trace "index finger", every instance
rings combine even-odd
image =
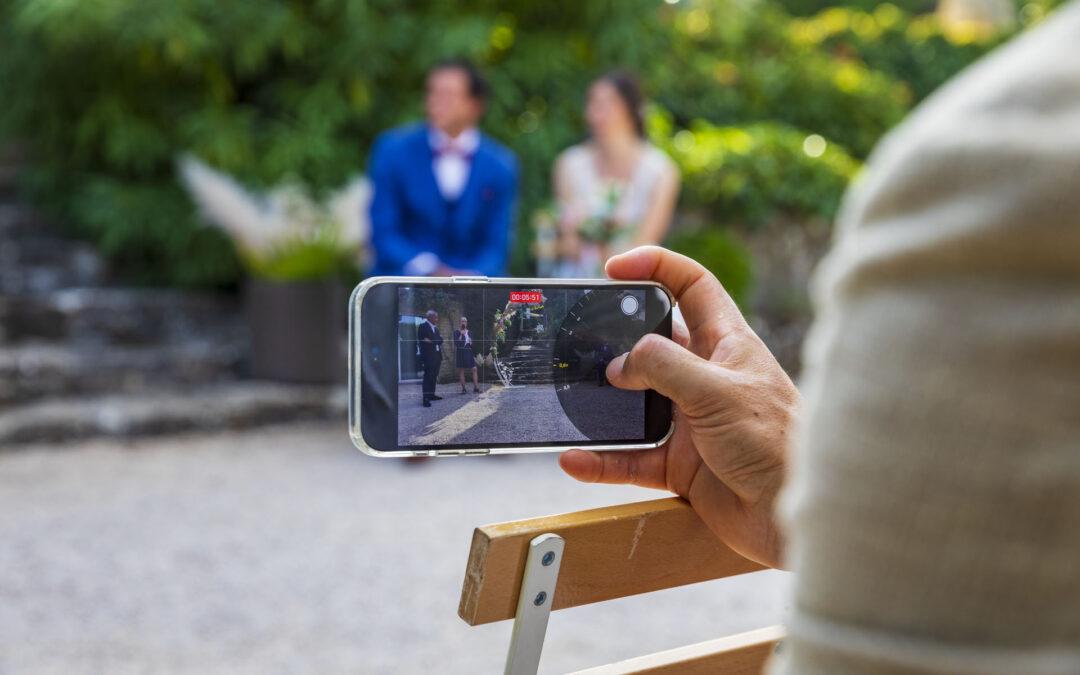
[[[631,484],[646,488],[667,489],[666,467],[667,447],[663,446],[645,450],[600,452],[576,449],[567,452],[560,456],[559,465],[568,475],[582,482],[597,483]]]
[[[711,324],[725,332],[730,328],[744,323],[742,313],[714,275],[699,263],[688,257],[657,246],[642,246],[612,257],[607,262],[605,271],[612,279],[633,280],[651,280],[662,284],[672,292],[685,318],[687,327],[691,335]]]

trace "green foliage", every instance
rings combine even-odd
[[[958,45],[928,20],[902,17],[872,39],[859,32],[867,21],[883,22],[881,11],[845,11],[841,28],[832,14],[794,22],[784,8],[807,13],[792,0],[685,0],[673,6],[656,0],[519,0],[508,5],[490,0],[243,0],[86,0],[82,1],[0,0],[0,78],[6,93],[0,112],[0,134],[31,143],[38,165],[28,177],[38,201],[102,248],[130,278],[147,283],[223,286],[239,276],[237,256],[219,232],[202,226],[176,183],[174,160],[188,151],[257,190],[293,178],[310,188],[316,198],[362,172],[374,136],[390,127],[420,118],[424,70],[441,57],[464,54],[482,64],[492,80],[493,95],[483,127],[518,153],[522,171],[520,214],[531,214],[549,197],[550,166],[559,151],[585,135],[580,110],[589,79],[615,65],[639,71],[671,121],[658,142],[675,154],[686,173],[686,205],[707,211],[716,223],[754,224],[779,212],[829,218],[856,164],[841,148],[860,160],[913,103],[992,44]],[[511,268],[517,274],[531,273],[528,218],[519,218]],[[820,134],[828,143],[823,157],[812,160],[800,148],[808,134]],[[301,275],[320,253],[308,250],[281,266]],[[904,8],[921,12],[918,0]]]
[[[655,1],[635,0],[581,3],[571,0],[521,2],[507,12],[493,2],[321,0],[307,3],[255,0],[221,3],[214,0],[43,2],[13,0],[0,5],[0,78],[18,93],[0,114],[0,131],[31,141],[45,171],[34,177],[39,197],[82,233],[94,239],[135,278],[150,283],[220,284],[236,278],[236,261],[221,253],[222,237],[202,232],[174,184],[174,158],[188,151],[257,189],[293,176],[318,192],[339,186],[363,169],[373,137],[387,128],[419,118],[424,70],[440,58],[461,53],[487,65],[495,91],[484,127],[517,150],[523,165],[522,206],[536,205],[545,197],[551,163],[557,151],[581,137],[580,108],[587,79],[613,62],[641,68],[659,51]],[[527,231],[521,230],[513,266],[527,268]]]
[[[328,276],[349,276],[351,272],[351,256],[343,252],[338,243],[332,240],[317,240],[294,243],[283,248],[278,254],[265,257],[247,259],[247,264],[253,276],[260,278],[281,281],[299,281],[324,279]]]
[[[949,32],[932,16],[914,18],[887,2],[878,6],[871,12],[837,7],[826,10],[811,18],[792,21],[788,29],[794,43],[832,53],[907,84],[917,100],[921,100],[955,74],[1003,42],[1006,36],[970,29],[956,28]]]
[[[830,0],[779,0],[782,7],[793,16],[810,16],[837,6],[845,9],[860,10],[868,13],[883,4],[877,0],[844,0],[837,2]],[[939,0],[895,0],[893,4],[908,13],[915,14],[929,13],[935,10]]]
[[[875,0],[794,0],[779,0],[779,4],[792,16],[810,16],[834,7],[870,12],[885,4]],[[1022,23],[1027,24],[1041,19],[1047,13],[1067,0],[1014,0],[1014,5]],[[893,0],[892,4],[907,14],[918,15],[931,13],[939,6],[939,0]]]
[[[668,247],[695,259],[712,272],[720,281],[724,288],[744,312],[747,308],[753,284],[753,270],[751,254],[741,242],[728,232],[712,227],[705,227],[696,231],[677,234],[671,237],[667,243]]]
[[[49,204],[55,200],[64,205],[72,217],[66,220],[75,227],[75,232],[95,240],[100,250],[128,275],[135,279],[166,280],[179,285],[203,285],[207,283],[226,283],[238,277],[240,268],[232,243],[218,230],[201,225],[186,196],[177,183],[169,178],[136,182],[129,182],[110,176],[83,174],[78,179],[51,184],[42,203]]]
[[[858,157],[865,158],[877,140],[903,117],[911,104],[911,93],[903,84],[856,61],[836,58],[826,51],[791,40],[787,28],[791,18],[769,3],[720,2],[700,5],[672,19],[672,51],[655,65],[656,100],[674,115],[677,125],[684,126],[699,118],[722,126],[773,120],[822,135],[846,147]]]
[[[753,227],[780,217],[798,221],[816,218],[830,219],[835,215],[843,190],[861,165],[838,146],[795,129],[774,123],[764,123],[740,127],[718,127],[699,121],[692,128],[677,131],[665,148],[680,166],[684,177],[684,204],[705,211],[708,221],[739,227]]]

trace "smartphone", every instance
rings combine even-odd
[[[566,449],[619,450],[652,448],[661,444],[672,434],[672,402],[655,392],[616,389],[606,380],[605,366],[649,332],[671,337],[673,296],[661,285],[651,282],[463,277],[437,278],[375,277],[361,282],[350,298],[349,397],[350,434],[355,445],[365,453],[378,457],[449,456],[562,451]]]

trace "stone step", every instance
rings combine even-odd
[[[30,343],[0,348],[0,406],[8,406],[51,396],[67,396],[110,392],[123,393],[147,392],[162,386],[182,386],[224,382],[236,379],[244,353],[243,343],[223,343],[204,340],[193,340],[181,344],[144,347],[125,347],[113,346],[106,349],[65,344]]]
[[[508,357],[500,360],[504,373],[512,384],[542,384],[554,382],[554,375],[550,353],[545,353],[540,350],[522,352],[512,351]]]
[[[255,381],[247,381],[189,390],[178,388],[138,394],[113,394],[94,397],[71,397],[38,402],[0,411],[0,450],[16,450],[19,446],[32,443],[58,443],[103,436],[116,437],[132,437],[187,432],[245,428],[310,419],[340,420],[342,438],[347,435],[346,392],[344,387],[295,386]]]
[[[28,235],[0,242],[0,295],[39,294],[70,287],[95,286],[103,282],[105,275],[105,263],[91,244],[57,237],[38,235]]]
[[[35,236],[51,233],[51,229],[47,222],[31,207],[16,197],[0,197],[0,239],[5,243],[22,237]]]
[[[236,341],[243,340],[245,327],[236,297],[162,289],[96,288],[70,288],[43,293],[0,297],[0,341],[11,343],[32,340],[59,340],[80,344],[150,345],[198,340]]]
[[[93,286],[103,283],[106,265],[90,243],[60,236],[38,213],[15,198],[0,197],[0,295],[11,294],[41,293],[72,286]]]
[[[14,196],[17,191],[17,179],[20,166],[12,163],[0,161],[0,197],[9,196]]]
[[[7,142],[0,146],[0,196],[13,195],[17,192],[17,180],[19,172],[28,160],[28,148],[19,143]]]

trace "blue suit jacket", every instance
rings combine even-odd
[[[505,274],[517,185],[517,162],[511,151],[483,134],[471,162],[469,177],[454,209],[449,209],[438,188],[432,167],[433,159],[428,127],[421,124],[398,128],[384,133],[377,139],[372,151],[369,172],[375,190],[370,211],[375,260],[374,274],[400,275],[409,261],[422,252],[432,252],[446,265],[465,270],[474,270],[489,276],[500,276]]]

